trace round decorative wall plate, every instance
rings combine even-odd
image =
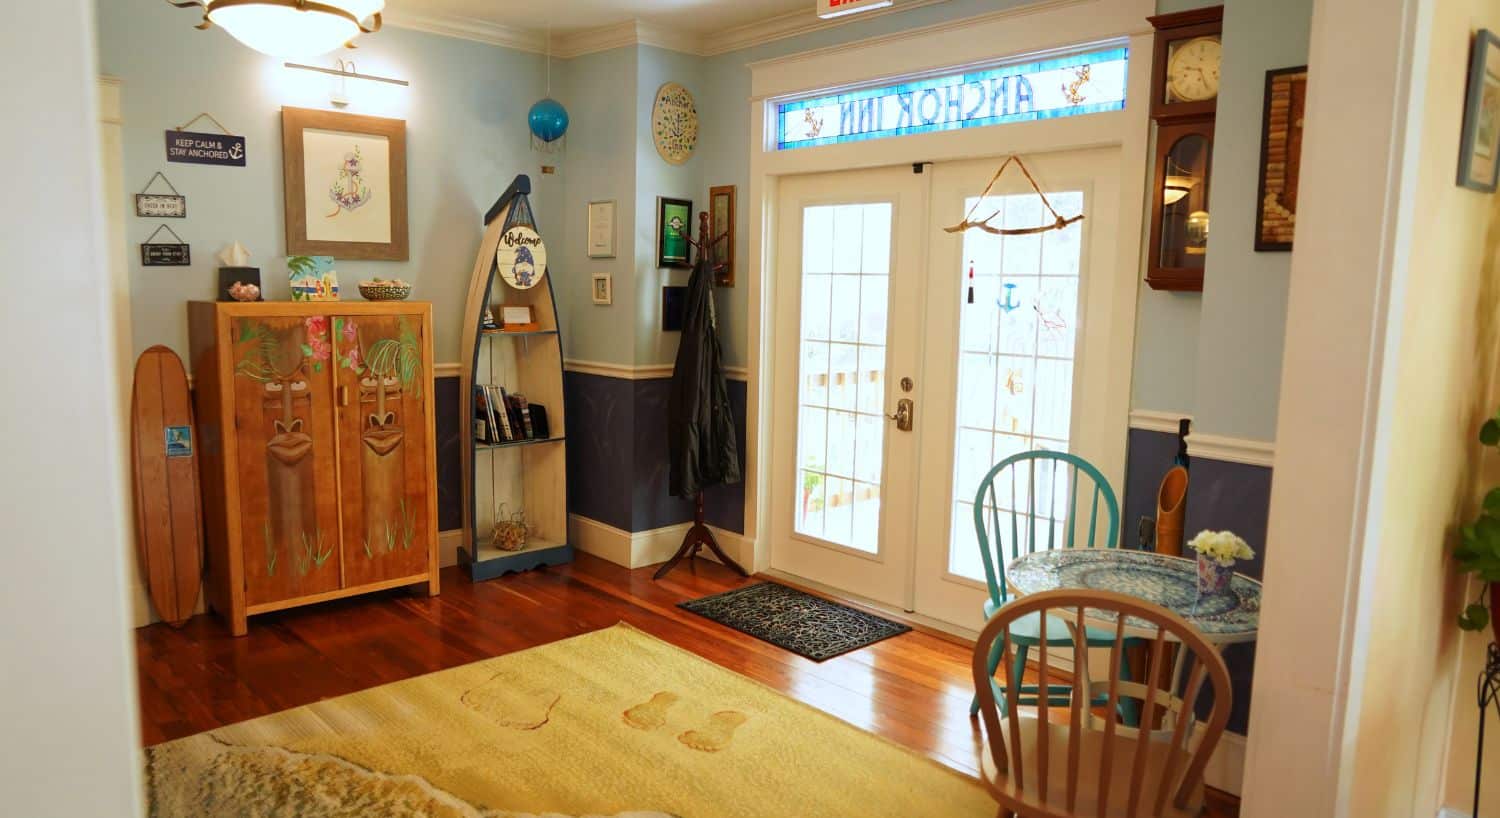
[[[695,149],[698,135],[698,117],[693,96],[686,88],[676,82],[668,82],[659,88],[654,104],[652,116],[653,139],[659,155],[670,164],[680,165],[688,161]]]
[[[532,227],[516,226],[505,232],[502,236],[496,256],[498,270],[502,278],[511,286],[518,289],[530,289],[539,283],[547,268],[546,248],[542,239]]]

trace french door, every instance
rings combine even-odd
[[[1118,151],[1103,149],[1026,157],[1052,206],[1065,217],[1084,212],[1086,219],[1065,229],[1025,236],[943,232],[973,210],[997,228],[1037,227],[1053,220],[1021,175],[1003,179],[983,201],[978,197],[1000,160],[937,164],[915,174],[910,166],[785,178],[780,185],[775,290],[771,524],[773,569],[967,630],[981,627],[984,578],[972,521],[972,500],[986,471],[1009,454],[1037,448],[1071,451],[1090,459],[1117,480],[1122,468],[1125,419],[1097,410],[1129,375],[1113,371],[1111,304],[1116,276],[1134,276],[1134,259],[1115,260]]]

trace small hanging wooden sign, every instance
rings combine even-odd
[[[159,170],[153,176],[141,193],[134,194],[137,217],[176,218],[186,218],[186,200]],[[157,179],[161,179],[172,192],[172,195],[146,193]]]
[[[202,113],[177,129],[165,131],[167,161],[172,162],[244,167],[246,163],[246,137],[232,134],[210,114]],[[205,116],[224,132],[219,134],[188,131],[184,129]]]
[[[140,245],[142,266],[187,266],[191,264],[190,246],[168,226],[164,224],[158,227],[145,242]],[[173,238],[177,239],[177,243],[155,242],[155,238],[162,230],[166,230]]]

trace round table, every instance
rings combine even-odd
[[[1013,560],[1006,568],[1006,584],[1018,596],[1060,589],[1083,588],[1121,593],[1160,605],[1184,617],[1210,642],[1220,646],[1256,639],[1261,597],[1261,583],[1236,572],[1226,593],[1199,599],[1196,589],[1196,561],[1144,551],[1098,548],[1074,548],[1030,553]],[[1157,630],[1151,623],[1127,616],[1126,635],[1154,638]],[[1086,617],[1090,624],[1114,629],[1116,616],[1113,612],[1090,610]]]

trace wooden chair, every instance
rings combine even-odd
[[[1044,548],[1037,533],[1038,522],[1045,520],[1045,551],[1060,545],[1066,548],[1080,547],[1079,538],[1085,528],[1087,540],[1081,547],[1117,547],[1119,532],[1119,507],[1114,492],[1098,469],[1078,455],[1048,450],[1034,450],[1007,457],[991,469],[980,483],[973,506],[974,521],[989,593],[982,610],[987,621],[1010,597],[1005,580],[1005,565],[1016,557]],[[1018,647],[1009,673],[1019,679],[1024,673],[1030,649],[1038,646],[1040,615],[1017,619],[1010,636]],[[1070,645],[1072,638],[1060,620],[1049,627],[1054,647]],[[1108,647],[1111,634],[1091,627],[1085,631],[1089,647]],[[1078,516],[1080,482],[1089,495],[1087,521]],[[1029,686],[1022,689],[1021,705],[1035,705],[1038,688]],[[1054,705],[1066,705],[1068,690],[1064,687],[1048,692]],[[1045,485],[1042,508],[1038,508],[1038,485]],[[1002,515],[1009,518],[1008,548],[1005,528],[1001,523]],[[971,715],[978,713],[978,695],[971,701]],[[1056,536],[1059,523],[1065,528],[1061,543]],[[992,657],[991,676],[999,663],[998,654]],[[1101,521],[1106,529],[1103,537],[1098,536]],[[1126,716],[1134,719],[1127,704]]]
[[[1229,673],[1221,655],[1188,622],[1171,611],[1136,598],[1112,592],[1066,589],[1025,596],[1006,605],[987,623],[976,644],[972,666],[989,753],[981,753],[982,779],[1000,805],[999,818],[1185,818],[1201,815],[1203,804],[1203,771],[1227,724],[1232,698]],[[1071,639],[1072,677],[1070,703],[1060,714],[1043,695],[1034,712],[1021,713],[1019,677],[1009,673],[1002,693],[1009,706],[1002,712],[988,660],[997,642],[1003,659],[1009,659],[1015,647],[1012,628],[1020,618],[1038,614],[1042,635],[1038,644],[1039,684],[1045,687],[1057,671],[1049,666],[1048,631],[1058,621],[1075,634],[1085,629],[1086,614],[1097,618],[1098,612],[1114,613],[1107,681],[1089,682],[1085,641]],[[1134,618],[1133,629],[1149,623],[1157,632],[1149,641],[1149,683],[1130,682],[1121,675],[1126,616]],[[1158,729],[1138,729],[1121,726],[1112,715],[1127,696],[1141,701],[1141,725],[1159,725]],[[1212,688],[1212,702],[1206,721],[1198,721],[1195,708],[1206,681]],[[1105,692],[1103,715],[1087,712],[1084,705],[1099,689]],[[1171,639],[1180,642],[1171,675],[1164,674]]]

